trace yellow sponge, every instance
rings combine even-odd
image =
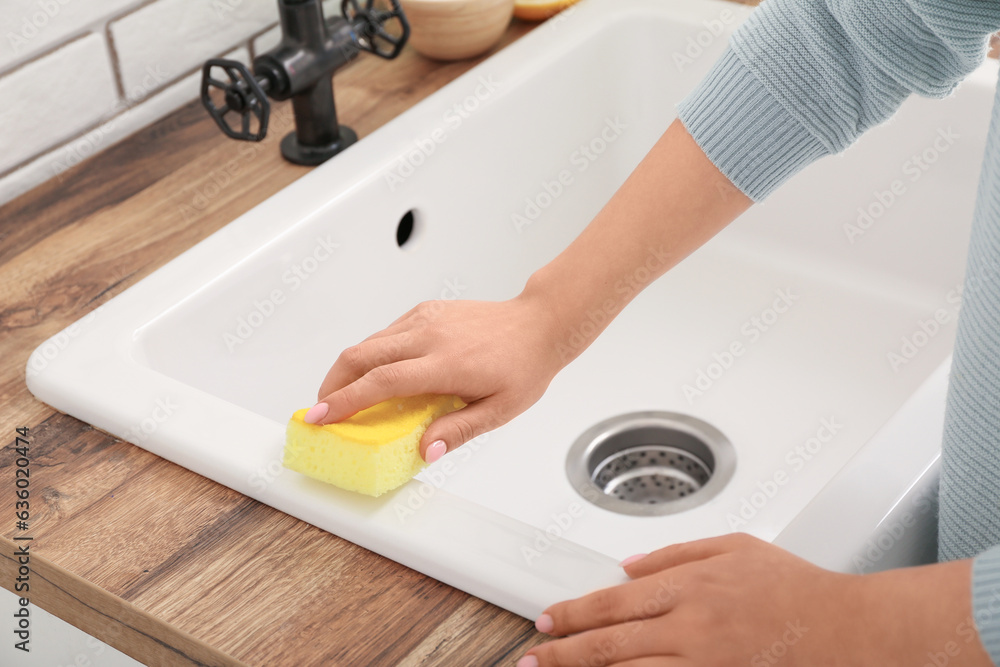
[[[303,418],[308,409],[302,409],[294,413],[287,427],[283,464],[287,468],[345,489],[377,497],[405,483],[421,470],[425,464],[419,453],[419,442],[430,423],[437,418],[465,406],[459,397],[447,395],[420,395],[412,397],[395,398],[376,405],[340,422],[321,426],[304,423]]]

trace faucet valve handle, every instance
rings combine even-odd
[[[265,92],[269,85],[267,78],[257,79],[243,63],[234,60],[212,59],[206,62],[203,68],[201,91],[201,102],[220,128],[229,137],[242,140],[260,142],[266,135],[270,110],[270,105]],[[225,118],[231,112],[236,113],[239,120],[239,128],[234,128]],[[223,96],[222,104],[218,106],[212,98],[212,89],[222,90]],[[220,68],[225,74],[228,81],[213,76],[213,68]],[[257,131],[251,131],[251,122],[254,116],[257,120]]]
[[[380,9],[375,7],[376,0],[342,0],[341,9],[344,17],[352,27],[352,36],[356,45],[360,50],[367,51],[385,59],[393,59],[398,56],[410,36],[410,27],[398,0],[390,0],[392,9]],[[386,29],[385,24],[395,19],[399,23],[399,34],[394,34]]]

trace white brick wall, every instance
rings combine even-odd
[[[51,178],[198,97],[201,64],[210,57],[227,57],[249,62],[251,43],[277,23],[277,0],[0,0],[0,100],[7,101],[0,105],[0,204]],[[328,2],[328,12],[336,9]]]
[[[254,55],[268,51],[279,43],[281,38],[281,31],[280,26],[276,26],[262,34],[253,41]]]
[[[53,45],[76,36],[127,8],[137,4],[137,0],[0,0],[0,35],[4,36],[0,44],[0,70],[45,50]]]
[[[119,58],[123,87],[130,100],[143,97],[143,84],[151,69],[165,68],[183,72],[199,67],[205,60],[233,47],[276,22],[276,0],[158,0],[111,24],[110,31]]]
[[[46,56],[32,62],[0,80],[0,100],[17,101],[0,105],[0,173],[24,161],[40,150],[71,138],[103,118],[112,114],[118,99],[106,44],[99,35],[89,34]]]
[[[59,175],[83,161],[162,117],[164,110],[175,109],[199,96],[201,72],[195,72],[168,86],[155,92],[149,103],[133,105],[94,128],[36,159],[16,172],[20,179],[11,182],[11,190],[19,182],[43,182],[49,178]],[[223,55],[222,57],[250,64],[249,53],[244,46]],[[0,179],[0,201],[4,201],[6,195],[4,180]]]

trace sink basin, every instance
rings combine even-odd
[[[584,0],[252,210],[44,344],[29,359],[26,378],[33,394],[55,407],[246,495],[531,619],[551,602],[624,580],[617,561],[664,545],[741,530],[771,540],[827,567],[858,572],[933,559],[935,495],[945,392],[975,190],[998,66],[985,64],[948,100],[910,99],[893,122],[873,131],[843,155],[818,162],[638,296],[592,347],[555,379],[545,396],[523,415],[444,458],[397,492],[375,499],[338,490],[280,467],[285,425],[292,411],[312,404],[321,379],[341,350],[380,329],[420,301],[435,299],[504,299],[518,294],[528,276],[568,244],[609,198],[676,115],[675,105],[708,70],[747,9],[711,1]],[[732,445],[726,479],[688,495],[687,506],[667,514],[626,514],[589,502],[567,476],[567,458],[576,440],[602,421],[636,412],[669,412],[706,423]]]

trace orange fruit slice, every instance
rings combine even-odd
[[[520,19],[530,21],[542,21],[556,14],[580,0],[516,0],[514,7],[514,16]]]

